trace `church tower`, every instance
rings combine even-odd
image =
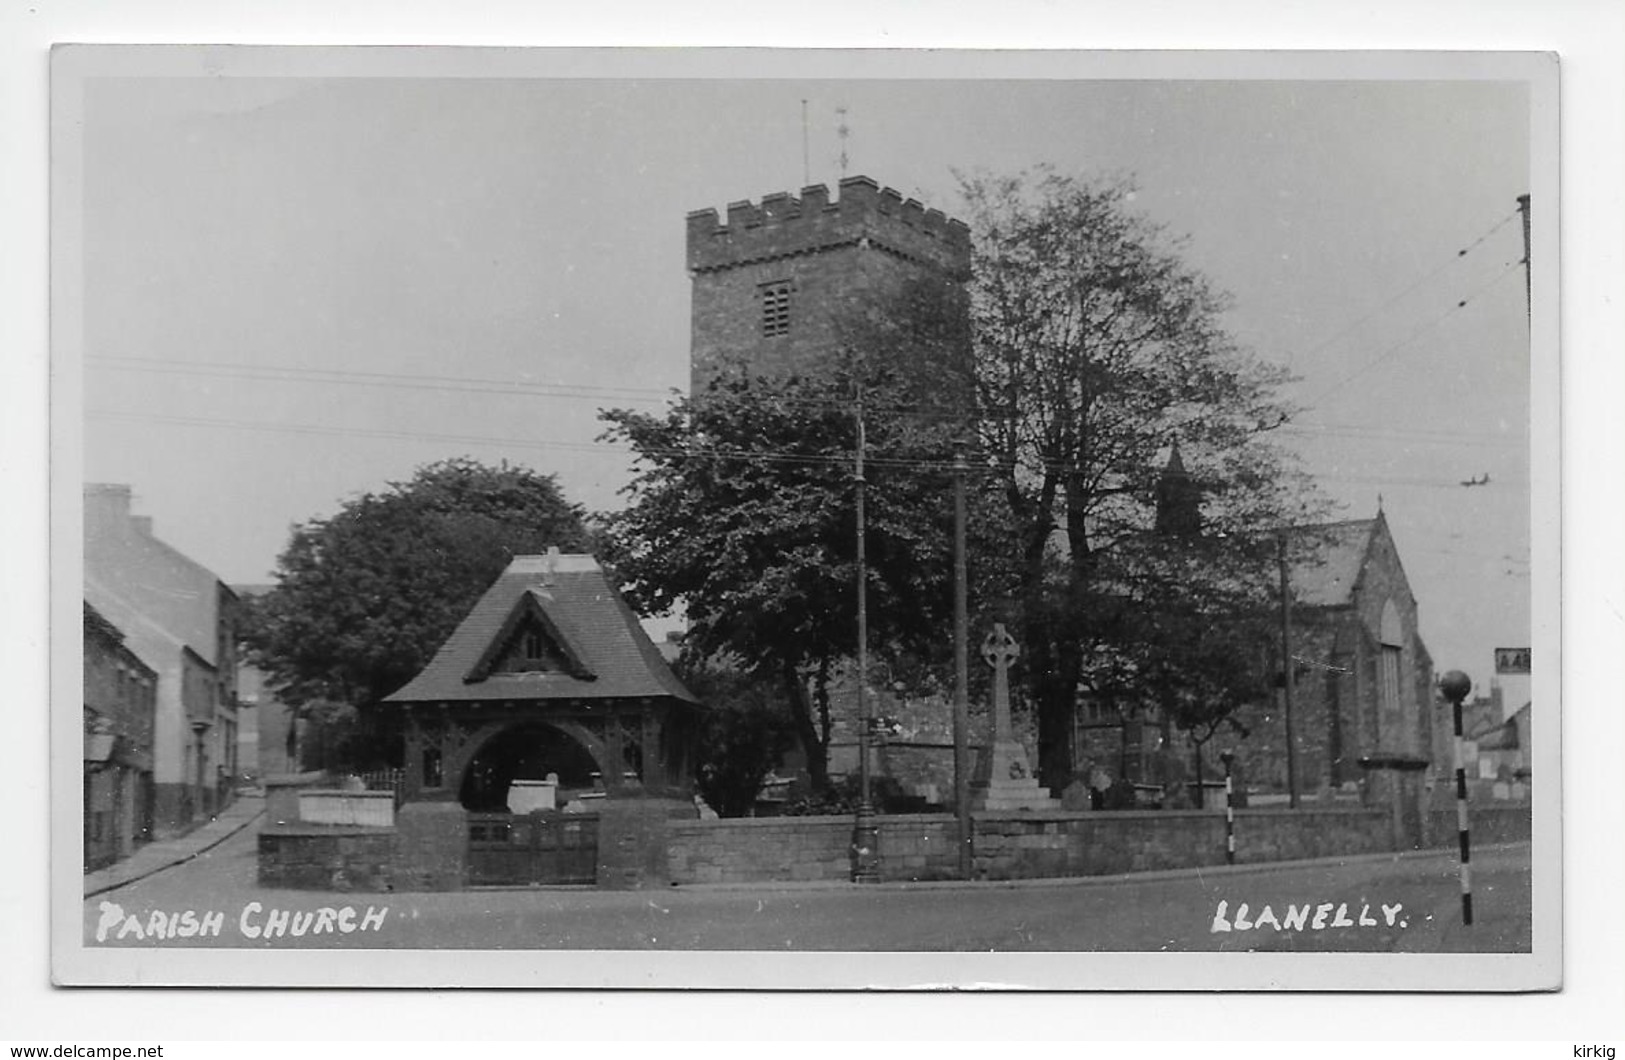
[[[687,217],[687,263],[692,282],[691,391],[698,392],[725,367],[742,364],[763,375],[811,371],[829,363],[840,349],[864,343],[895,350],[896,339],[873,341],[875,335],[906,333],[912,342],[929,329],[961,338],[930,342],[932,358],[968,356],[968,293],[972,243],[967,226],[862,175],[841,180],[836,202],[822,183],[804,188],[799,199],[783,192],[765,195],[758,206],[747,200],[729,203],[725,225],[714,208],[692,211]],[[930,328],[898,323],[900,308],[930,316]]]
[[[1156,487],[1155,530],[1157,534],[1178,537],[1199,535],[1203,526],[1200,512],[1201,488],[1185,468],[1176,439]]]

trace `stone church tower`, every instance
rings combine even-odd
[[[960,358],[968,349],[968,297],[965,286],[970,273],[971,239],[966,225],[861,175],[841,180],[838,201],[831,201],[825,184],[804,187],[799,200],[783,192],[766,195],[758,206],[747,200],[729,203],[725,225],[714,208],[692,211],[687,217],[687,263],[692,281],[691,390],[698,392],[725,367],[741,364],[762,375],[811,371],[828,364],[840,350],[867,346],[905,357],[908,345],[935,361]]]

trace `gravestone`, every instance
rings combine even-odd
[[[1010,667],[1019,656],[1019,647],[1002,623],[997,623],[982,645],[983,659],[994,669],[994,740],[986,776],[972,786],[971,808],[978,811],[995,811],[1033,809],[1061,809],[1061,801],[1050,796],[1033,775],[1023,745],[1014,735],[1010,712],[1008,675]]]

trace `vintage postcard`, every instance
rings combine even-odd
[[[1557,58],[1535,53],[1235,53],[424,49],[69,45],[51,60],[53,976],[63,985],[1382,990],[1519,991],[1557,988],[1562,958],[1558,639]]]

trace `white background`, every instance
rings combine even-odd
[[[13,3],[0,13],[0,289],[4,298],[0,386],[0,467],[6,564],[0,582],[0,669],[8,693],[0,719],[5,870],[0,871],[0,1040],[137,1042],[185,1038],[501,1037],[589,1033],[611,1036],[920,1037],[971,1029],[1002,1038],[1037,1036],[1242,1038],[1289,1037],[1619,1039],[1625,1031],[1625,921],[1617,910],[1622,889],[1621,760],[1625,742],[1615,673],[1625,615],[1620,532],[1622,442],[1616,416],[1624,386],[1619,305],[1625,188],[1625,14],[1604,0],[1486,3],[1400,0],[1317,6],[1311,18],[1302,5],[1181,0],[1114,5],[1002,2],[996,5],[827,2],[809,5],[717,4],[579,4],[555,8],[501,2],[423,3]],[[1216,996],[951,997],[947,996],[552,994],[548,995],[258,992],[61,991],[48,986],[46,838],[46,328],[46,47],[64,41],[522,45],[715,45],[1009,48],[1352,48],[1555,50],[1562,56],[1563,136],[1564,570],[1565,990],[1528,997]]]

